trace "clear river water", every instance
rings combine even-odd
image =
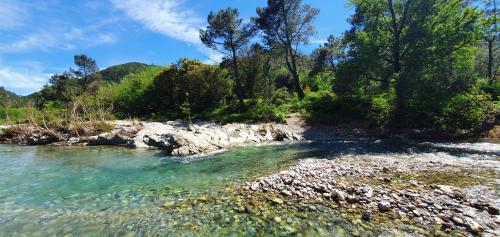
[[[223,153],[203,158],[189,159],[178,159],[166,157],[156,150],[134,150],[104,147],[34,147],[11,145],[0,145],[0,236],[208,236],[254,236],[269,233],[286,235],[292,230],[271,224],[274,218],[255,218],[239,212],[235,207],[242,197],[234,197],[233,188],[256,177],[272,173],[288,166],[298,159],[314,157],[331,158],[340,153],[393,152],[409,148],[408,144],[350,144],[341,143],[315,144],[274,145],[237,148]],[[335,218],[336,212],[325,214],[311,215],[300,218],[284,218],[288,222],[308,222],[298,234],[325,235],[338,234],[350,228],[349,224]],[[325,232],[318,232],[318,223],[325,221]],[[260,230],[255,227],[255,223],[260,223],[270,229]],[[496,150],[491,155],[499,155]]]

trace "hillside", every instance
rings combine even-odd
[[[10,104],[10,106],[17,104],[19,104],[23,101],[23,97],[19,96],[14,93],[7,90],[3,87],[0,87],[0,102],[2,105],[5,104]]]
[[[118,82],[122,80],[126,75],[139,73],[143,71],[147,68],[151,66],[146,64],[135,62],[131,62],[129,63],[113,66],[99,72],[99,73],[102,77],[104,81],[114,82]]]

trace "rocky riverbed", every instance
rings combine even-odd
[[[298,141],[303,139],[303,128],[293,125],[271,123],[255,124],[245,124],[235,123],[223,125],[207,122],[200,122],[189,125],[184,121],[178,120],[164,123],[152,122],[114,121],[112,131],[93,136],[76,136],[63,132],[55,131],[26,125],[5,127],[0,129],[8,132],[0,133],[0,142],[7,143],[35,145],[65,145],[108,146],[121,146],[133,148],[148,148],[153,147],[160,148],[165,151],[167,155],[181,156],[204,155],[220,152],[230,147],[276,141]]]
[[[417,143],[409,149],[381,154],[352,150],[333,156],[300,160],[296,165],[277,174],[260,178],[243,186],[244,192],[262,193],[272,197],[277,204],[294,203],[307,209],[316,210],[320,203],[323,210],[327,206],[352,211],[359,212],[359,222],[369,223],[375,219],[386,218],[407,223],[415,222],[430,230],[420,233],[426,235],[447,235],[458,231],[477,235],[492,236],[500,236],[500,174],[500,145],[487,143],[469,144]],[[383,143],[383,141],[376,141],[373,143]]]

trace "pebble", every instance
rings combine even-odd
[[[427,203],[421,202],[423,203],[419,203],[418,202],[417,207],[422,208],[427,208],[429,205]]]
[[[381,201],[383,202],[379,202],[378,205],[378,209],[383,212],[386,212],[390,210],[391,209],[391,205],[390,203],[386,201]]]
[[[457,225],[462,226],[464,225],[464,221],[460,218],[455,216],[455,217],[452,218],[452,222],[456,224]]]
[[[465,224],[467,229],[473,233],[475,234],[479,234],[483,232],[484,230],[484,228],[476,222],[474,220],[470,219],[466,219],[466,223]]]
[[[361,220],[362,219],[364,221],[369,222],[371,218],[371,214],[367,212],[363,213]]]
[[[254,191],[257,191],[258,190],[260,186],[259,187],[259,183],[255,182],[251,185],[250,189]]]
[[[281,199],[276,197],[272,198],[271,197],[271,201],[276,204],[279,204],[280,205],[284,203],[285,202]]]
[[[333,196],[339,201],[345,201],[345,194],[341,191],[336,189],[334,190],[333,191]]]
[[[293,195],[290,191],[286,190],[283,190],[281,193],[286,196],[292,196]]]
[[[326,209],[327,208],[323,205],[318,204],[317,206],[316,204],[316,209],[321,212],[324,212]]]
[[[445,223],[444,222],[441,218],[437,217],[434,217],[434,221],[437,225],[441,225]]]

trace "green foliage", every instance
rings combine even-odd
[[[352,97],[336,96],[330,92],[320,92],[306,99],[310,101],[310,111],[309,120],[315,123],[338,124],[357,122],[366,120],[369,106],[370,108],[370,103],[366,99],[358,97]]]
[[[82,54],[83,55],[75,55],[74,58],[74,63],[77,67],[77,69],[70,69],[70,72],[76,77],[80,78],[84,78],[92,75],[98,72],[100,70],[99,69],[95,60],[90,57],[86,55]]]
[[[265,8],[257,8],[257,12],[258,16],[253,19],[257,25],[264,33],[263,39],[270,48],[282,48],[286,62],[287,68],[291,75],[293,80],[293,88],[298,94],[300,99],[304,99],[304,94],[299,76],[299,70],[297,62],[299,57],[296,49],[299,45],[308,43],[310,37],[315,33],[315,29],[313,22],[316,17],[319,13],[319,9],[311,7],[310,5],[304,4],[302,0],[268,0]]]
[[[99,73],[102,77],[102,80],[108,82],[119,82],[123,79],[128,75],[132,74],[136,74],[140,73],[144,71],[148,68],[150,67],[154,67],[156,66],[151,66],[141,63],[135,62],[131,62],[129,63],[113,66],[99,72]]]
[[[371,123],[372,126],[382,127],[387,125],[392,119],[394,112],[394,104],[395,98],[393,93],[388,92],[383,94],[377,95],[371,98],[371,106],[368,113],[368,119]]]
[[[355,12],[349,20],[353,28],[340,37],[331,37],[309,57],[296,51],[314,34],[313,20],[320,11],[305,4],[300,0],[268,0],[266,7],[257,9],[257,15],[249,25],[239,18],[238,10],[229,8],[208,15],[208,28],[200,31],[200,38],[205,45],[222,53],[225,57],[219,66],[205,64],[195,60],[183,59],[167,67],[149,66],[138,62],[118,65],[99,72],[94,60],[84,55],[75,56],[76,70],[53,76],[47,86],[31,97],[19,97],[0,88],[0,122],[27,122],[66,128],[71,125],[76,134],[86,134],[85,125],[92,127],[90,133],[110,129],[106,124],[98,125],[99,121],[112,118],[111,110],[117,118],[138,117],[144,119],[162,120],[182,118],[210,119],[220,122],[283,122],[293,113],[301,113],[314,123],[369,125],[374,127],[431,128],[460,132],[481,131],[498,122],[500,88],[494,79],[498,70],[496,30],[496,16],[489,7],[482,13],[472,1],[452,0],[350,0]],[[267,47],[256,44],[247,46],[255,34],[256,26],[262,31],[262,41]],[[36,103],[36,109],[28,102],[33,99]]]
[[[183,104],[181,104],[180,109],[182,112],[187,118],[189,123],[192,124],[191,113],[191,106],[189,100],[189,93],[186,93],[186,98]]]
[[[333,72],[329,71],[325,71],[323,72],[306,75],[301,78],[304,78],[303,81],[304,84],[310,87],[310,90],[315,92],[322,91],[331,91],[335,78],[335,76]]]
[[[310,73],[310,76],[314,76],[322,72],[329,71],[335,73],[336,71],[337,65],[340,59],[343,55],[345,48],[342,41],[342,38],[333,36],[335,35],[330,35],[325,43],[315,50],[312,55],[312,59],[314,60],[314,64]]]
[[[279,105],[271,103],[268,103],[262,100],[245,100],[242,109],[239,104],[232,102],[228,104],[224,104],[218,107],[208,114],[209,118],[215,121],[220,123],[243,122],[269,122],[273,121],[278,122],[285,122],[288,116],[289,112],[284,105]]]
[[[244,97],[238,64],[239,62],[239,51],[252,39],[255,34],[256,30],[253,24],[247,23],[243,23],[243,19],[239,18],[239,13],[238,9],[227,8],[226,10],[221,10],[217,13],[211,12],[208,17],[208,28],[200,30],[200,40],[208,47],[223,53],[225,57],[231,64],[236,87],[236,94],[242,107]]]
[[[443,112],[439,119],[443,127],[448,130],[455,131],[459,131],[463,130],[470,131],[482,131],[486,126],[490,126],[495,123],[495,116],[500,115],[500,106],[499,102],[493,103],[487,95],[480,93],[475,93],[473,94],[459,94],[450,99],[443,109]]]
[[[27,108],[25,107],[13,108],[9,108],[1,107],[0,105],[0,124],[25,123],[28,119],[27,120],[28,116]]]
[[[9,107],[22,104],[24,102],[22,97],[19,96],[7,90],[3,87],[0,87],[0,105],[3,106],[7,106]]]
[[[113,125],[107,122],[103,121],[98,121],[93,124],[94,128],[95,127],[97,135],[98,134],[99,134],[112,131],[114,127]]]
[[[219,67],[208,65],[195,60],[181,60],[179,63],[161,71],[154,78],[153,84],[148,93],[153,96],[155,102],[152,105],[153,111],[178,111],[179,106],[186,101],[186,93],[189,93],[190,97],[189,99],[191,107],[192,113],[201,113],[217,106],[222,101],[230,97],[232,85],[227,72]]]
[[[343,97],[354,95],[359,98],[366,98],[370,101],[369,118],[375,124],[384,125],[389,118],[392,125],[404,127],[434,127],[438,125],[435,119],[452,96],[468,92],[478,80],[474,70],[477,50],[476,46],[480,37],[479,24],[480,14],[474,7],[460,0],[447,1],[441,0],[418,0],[414,1],[392,0],[352,0],[351,4],[357,9],[351,20],[352,28],[345,36],[345,42],[348,47],[346,60],[338,64],[338,70],[333,88],[337,94]],[[395,95],[384,98],[379,95]]]
[[[123,80],[118,83],[109,83],[100,88],[97,94],[99,97],[104,98],[114,107],[114,111],[118,117],[123,118],[134,115],[142,115],[151,110],[153,101],[157,101],[148,93],[153,85],[155,76],[156,76],[165,68],[157,66],[150,66],[142,72],[125,76]]]

